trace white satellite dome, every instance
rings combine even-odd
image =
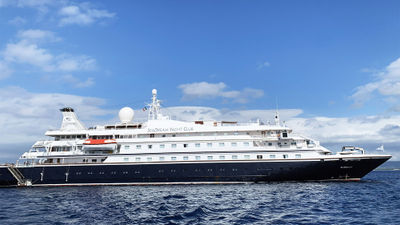
[[[119,118],[121,122],[122,123],[126,124],[131,122],[133,120],[134,114],[134,110],[132,108],[128,107],[126,107],[122,108],[119,112]]]

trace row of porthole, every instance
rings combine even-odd
[[[235,142],[231,142],[231,146],[233,147],[237,147],[239,143]],[[206,143],[206,147],[209,148],[213,147],[213,143]],[[220,147],[225,147],[225,143],[223,142],[221,142],[217,144]],[[250,144],[249,142],[243,142],[243,146],[247,147],[251,145]],[[170,147],[173,148],[177,148],[178,144],[172,143],[174,144],[170,144]],[[194,147],[199,148],[201,147],[201,143],[196,143],[195,142]],[[184,148],[188,148],[190,145],[186,143],[185,143],[181,145]],[[166,146],[166,144],[160,144],[159,147],[160,149],[164,149]],[[150,145],[147,145],[147,149],[153,149],[153,145],[152,144],[148,144]],[[138,150],[142,149],[142,145],[136,145],[135,149],[136,148]],[[125,145],[124,148],[126,150],[130,149],[130,145]]]
[[[135,170],[134,172],[135,174],[139,174],[142,172],[138,170]],[[214,169],[211,168],[207,169],[207,172],[213,172],[213,170]],[[111,175],[115,175],[118,173],[115,171],[110,172]],[[221,172],[225,172],[225,168],[220,168],[219,171]],[[171,169],[170,171],[171,173],[175,173],[176,171],[176,169]],[[199,169],[196,169],[193,171],[197,172],[201,172],[203,170]],[[239,170],[236,168],[232,168],[233,173]],[[162,170],[158,170],[158,173],[163,173],[166,171]],[[82,175],[82,172],[77,172],[74,174],[78,175]],[[127,171],[123,171],[122,174],[129,174],[129,172]],[[87,172],[88,175],[92,175],[95,173],[93,172]],[[106,173],[104,172],[99,172],[100,175],[104,175]],[[188,170],[183,170],[183,172],[186,172]]]
[[[239,159],[238,155],[232,155],[230,159],[235,160]],[[274,159],[277,158],[275,154],[272,154],[268,156],[270,159]],[[173,156],[169,158],[172,161],[177,161],[178,157],[174,156]],[[228,158],[224,156],[220,156],[219,155],[218,160],[224,160]],[[189,156],[184,156],[183,155],[182,160],[185,161],[189,160]],[[286,159],[290,157],[289,156],[288,154],[284,154],[283,153],[282,158]],[[167,159],[163,156],[161,156],[160,158],[159,156],[159,161],[164,161]],[[244,154],[243,159],[250,159],[250,155],[245,155]],[[196,156],[195,155],[194,160],[201,160],[201,156]],[[207,160],[214,160],[214,157],[212,156],[207,156]],[[141,157],[136,157],[135,160],[136,162],[140,162],[141,161]],[[146,161],[153,161],[153,157],[148,157],[147,156]],[[301,158],[301,154],[295,154],[295,158]],[[263,155],[257,155],[257,159],[263,159]],[[131,159],[125,156],[124,161],[128,161]]]

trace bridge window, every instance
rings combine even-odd
[[[301,158],[301,154],[295,154],[295,158]]]
[[[236,142],[232,142],[231,145],[232,147],[236,147],[237,145],[237,143]]]
[[[207,147],[211,148],[212,147],[212,143],[207,143]]]
[[[249,142],[243,142],[244,147],[245,146],[249,146]]]
[[[175,144],[171,144],[171,146],[172,148],[176,148],[178,146]]]
[[[271,160],[272,159],[275,159],[276,157],[276,155],[270,155]]]
[[[208,160],[212,160],[213,158],[213,156],[208,156],[207,158]]]
[[[161,161],[164,161],[165,159],[165,157],[159,157],[160,162]]]
[[[200,143],[197,143],[196,142],[195,147],[199,148],[200,147]]]
[[[188,160],[188,156],[184,156],[183,159],[184,160]]]
[[[219,156],[220,161],[221,160],[224,160],[225,158],[225,156]]]
[[[141,145],[136,145],[136,149],[141,149]]]
[[[287,159],[288,157],[287,153],[286,155],[285,153],[283,156],[284,159]]]
[[[171,157],[172,162],[173,161],[176,161],[177,159],[177,157]]]
[[[202,158],[199,156],[195,156],[195,158],[196,160],[200,160]]]
[[[238,156],[236,155],[232,155],[232,159],[238,159]]]
[[[245,160],[246,159],[250,159],[250,155],[244,155]]]
[[[223,143],[219,143],[219,147],[224,147],[225,144]]]
[[[161,149],[165,148],[165,144],[161,144],[160,147]]]

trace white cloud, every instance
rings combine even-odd
[[[42,41],[50,41],[52,42],[61,41],[61,38],[57,37],[54,33],[54,32],[44,30],[34,29],[29,29],[27,30],[22,30],[18,32],[17,37],[18,37],[23,40],[35,42]]]
[[[13,25],[18,26],[25,24],[27,22],[26,19],[25,19],[21,17],[17,16],[12,19],[8,21],[8,23]]]
[[[57,68],[62,71],[79,71],[86,70],[84,71],[90,70],[94,70],[96,67],[96,60],[88,56],[82,55],[80,56],[62,55],[58,57],[57,58]]]
[[[260,69],[261,69],[265,68],[270,67],[270,63],[267,61],[263,61],[265,62],[260,63],[257,68]]]
[[[4,54],[5,61],[16,63],[24,63],[32,65],[39,67],[45,71],[53,71],[54,67],[52,63],[54,56],[48,52],[48,50],[39,47],[35,44],[23,40],[19,42],[7,44],[6,48],[3,54]]]
[[[354,105],[358,107],[362,106],[366,102],[377,94],[381,96],[388,97],[393,97],[391,96],[400,97],[400,58],[398,58],[388,66],[382,71],[376,74],[376,80],[361,86],[357,87],[355,93],[351,97],[354,101]]]
[[[8,77],[12,74],[13,71],[11,70],[5,62],[0,61],[0,80]]]
[[[74,87],[79,88],[84,88],[89,87],[94,85],[94,79],[91,77],[84,81],[82,81],[72,75],[68,74],[63,76],[62,77],[63,82],[69,83],[73,85]]]
[[[83,4],[79,6],[75,5],[66,6],[62,8],[59,10],[59,14],[61,17],[59,24],[61,26],[69,25],[73,24],[82,25],[89,25],[95,22],[100,19],[107,18],[113,18],[115,15],[115,13],[111,13],[106,10],[100,10],[91,8],[88,4]]]
[[[221,82],[217,83],[199,82],[195,82],[193,83],[183,84],[178,86],[182,91],[184,100],[199,99],[210,99],[220,97],[228,99],[232,99],[235,102],[244,103],[248,102],[249,99],[254,98],[261,98],[264,94],[263,90],[258,89],[246,88],[241,91],[234,90],[232,91],[227,91],[225,90],[227,86],[225,83]]]
[[[46,72],[62,71],[66,72],[95,70],[97,66],[96,60],[89,56],[83,55],[74,55],[66,54],[54,55],[47,49],[40,46],[40,43],[51,41],[52,42],[62,40],[51,31],[39,30],[34,30],[23,30],[18,32],[17,36],[20,40],[15,43],[11,43],[7,44],[5,49],[2,53],[4,59],[3,68],[7,67],[11,67],[10,64],[26,64],[37,67]]]

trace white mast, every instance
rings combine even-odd
[[[157,99],[157,91],[158,90],[154,89],[152,91],[152,103],[148,105],[149,107],[148,120],[157,120],[160,115],[160,100]]]

